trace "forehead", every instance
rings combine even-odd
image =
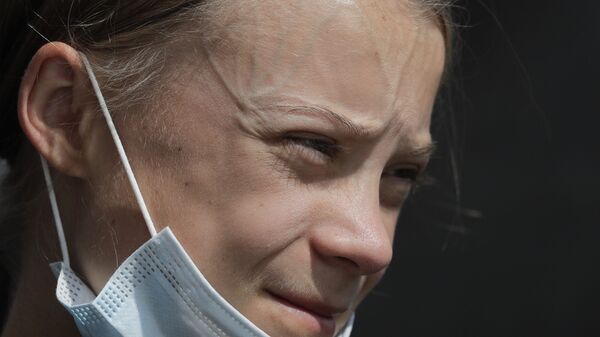
[[[326,107],[354,120],[377,125],[394,123],[395,118],[398,124],[406,125],[408,120],[415,127],[423,127],[429,123],[430,111],[444,65],[444,43],[442,33],[432,20],[423,20],[403,1],[396,0],[366,1],[336,0],[272,1],[247,1],[241,5],[226,7],[219,18],[223,28],[220,34],[227,43],[224,48],[210,52],[212,65],[232,94],[245,106],[258,109],[263,105],[282,104],[312,104]]]

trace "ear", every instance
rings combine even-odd
[[[64,174],[76,177],[85,178],[88,174],[82,150],[82,138],[87,129],[88,121],[93,115],[96,103],[91,92],[89,81],[77,50],[63,43],[57,42],[51,42],[41,47],[33,57],[22,80],[19,94],[18,113],[20,124],[25,134],[33,146],[48,162],[53,167]]]

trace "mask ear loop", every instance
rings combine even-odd
[[[90,79],[93,89],[98,100],[99,104],[116,147],[122,164],[125,170],[127,177],[135,196],[138,205],[142,213],[145,222],[151,237],[154,237],[157,233],[153,222],[147,208],[127,156],[111,116],[109,112],[104,98],[92,68],[87,58],[83,53],[79,53]]]
[[[59,238],[59,242],[63,259],[63,263],[64,267],[70,268],[70,262],[67,245],[64,232],[62,223],[59,211],[57,204],[56,197],[53,184],[47,162],[44,157],[40,155],[41,162],[44,175],[45,181],[47,188],[55,225]]]
[[[133,190],[138,205],[142,213],[145,223],[152,238],[156,235],[156,230],[145,203],[138,184],[133,172],[111,116],[109,112],[104,98],[101,92],[96,78],[87,57],[83,54],[79,53],[89,77],[103,114],[105,118],[110,132],[125,170],[129,182]],[[59,240],[64,266],[70,268],[70,262],[67,244],[53,184],[49,168],[47,162],[44,157],[40,155],[41,162],[49,197],[55,225]]]

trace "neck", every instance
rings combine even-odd
[[[79,337],[80,335],[71,316],[60,304],[56,299],[55,292],[57,282],[49,266],[49,262],[59,261],[60,254],[56,254],[54,249],[49,250],[39,247],[55,243],[56,234],[48,230],[35,231],[39,235],[38,240],[31,240],[24,245],[22,250],[21,267],[15,291],[12,298],[12,303],[8,312],[1,337],[18,337],[22,336],[35,337]],[[51,224],[52,220],[48,217],[44,223]],[[36,228],[33,226],[27,226],[24,228]],[[34,235],[23,235],[30,238]],[[50,250],[54,253],[46,255]]]

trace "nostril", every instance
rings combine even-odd
[[[354,269],[359,269],[360,267],[360,265],[355,261],[349,258],[341,256],[336,256],[335,258],[342,264],[344,264]]]

